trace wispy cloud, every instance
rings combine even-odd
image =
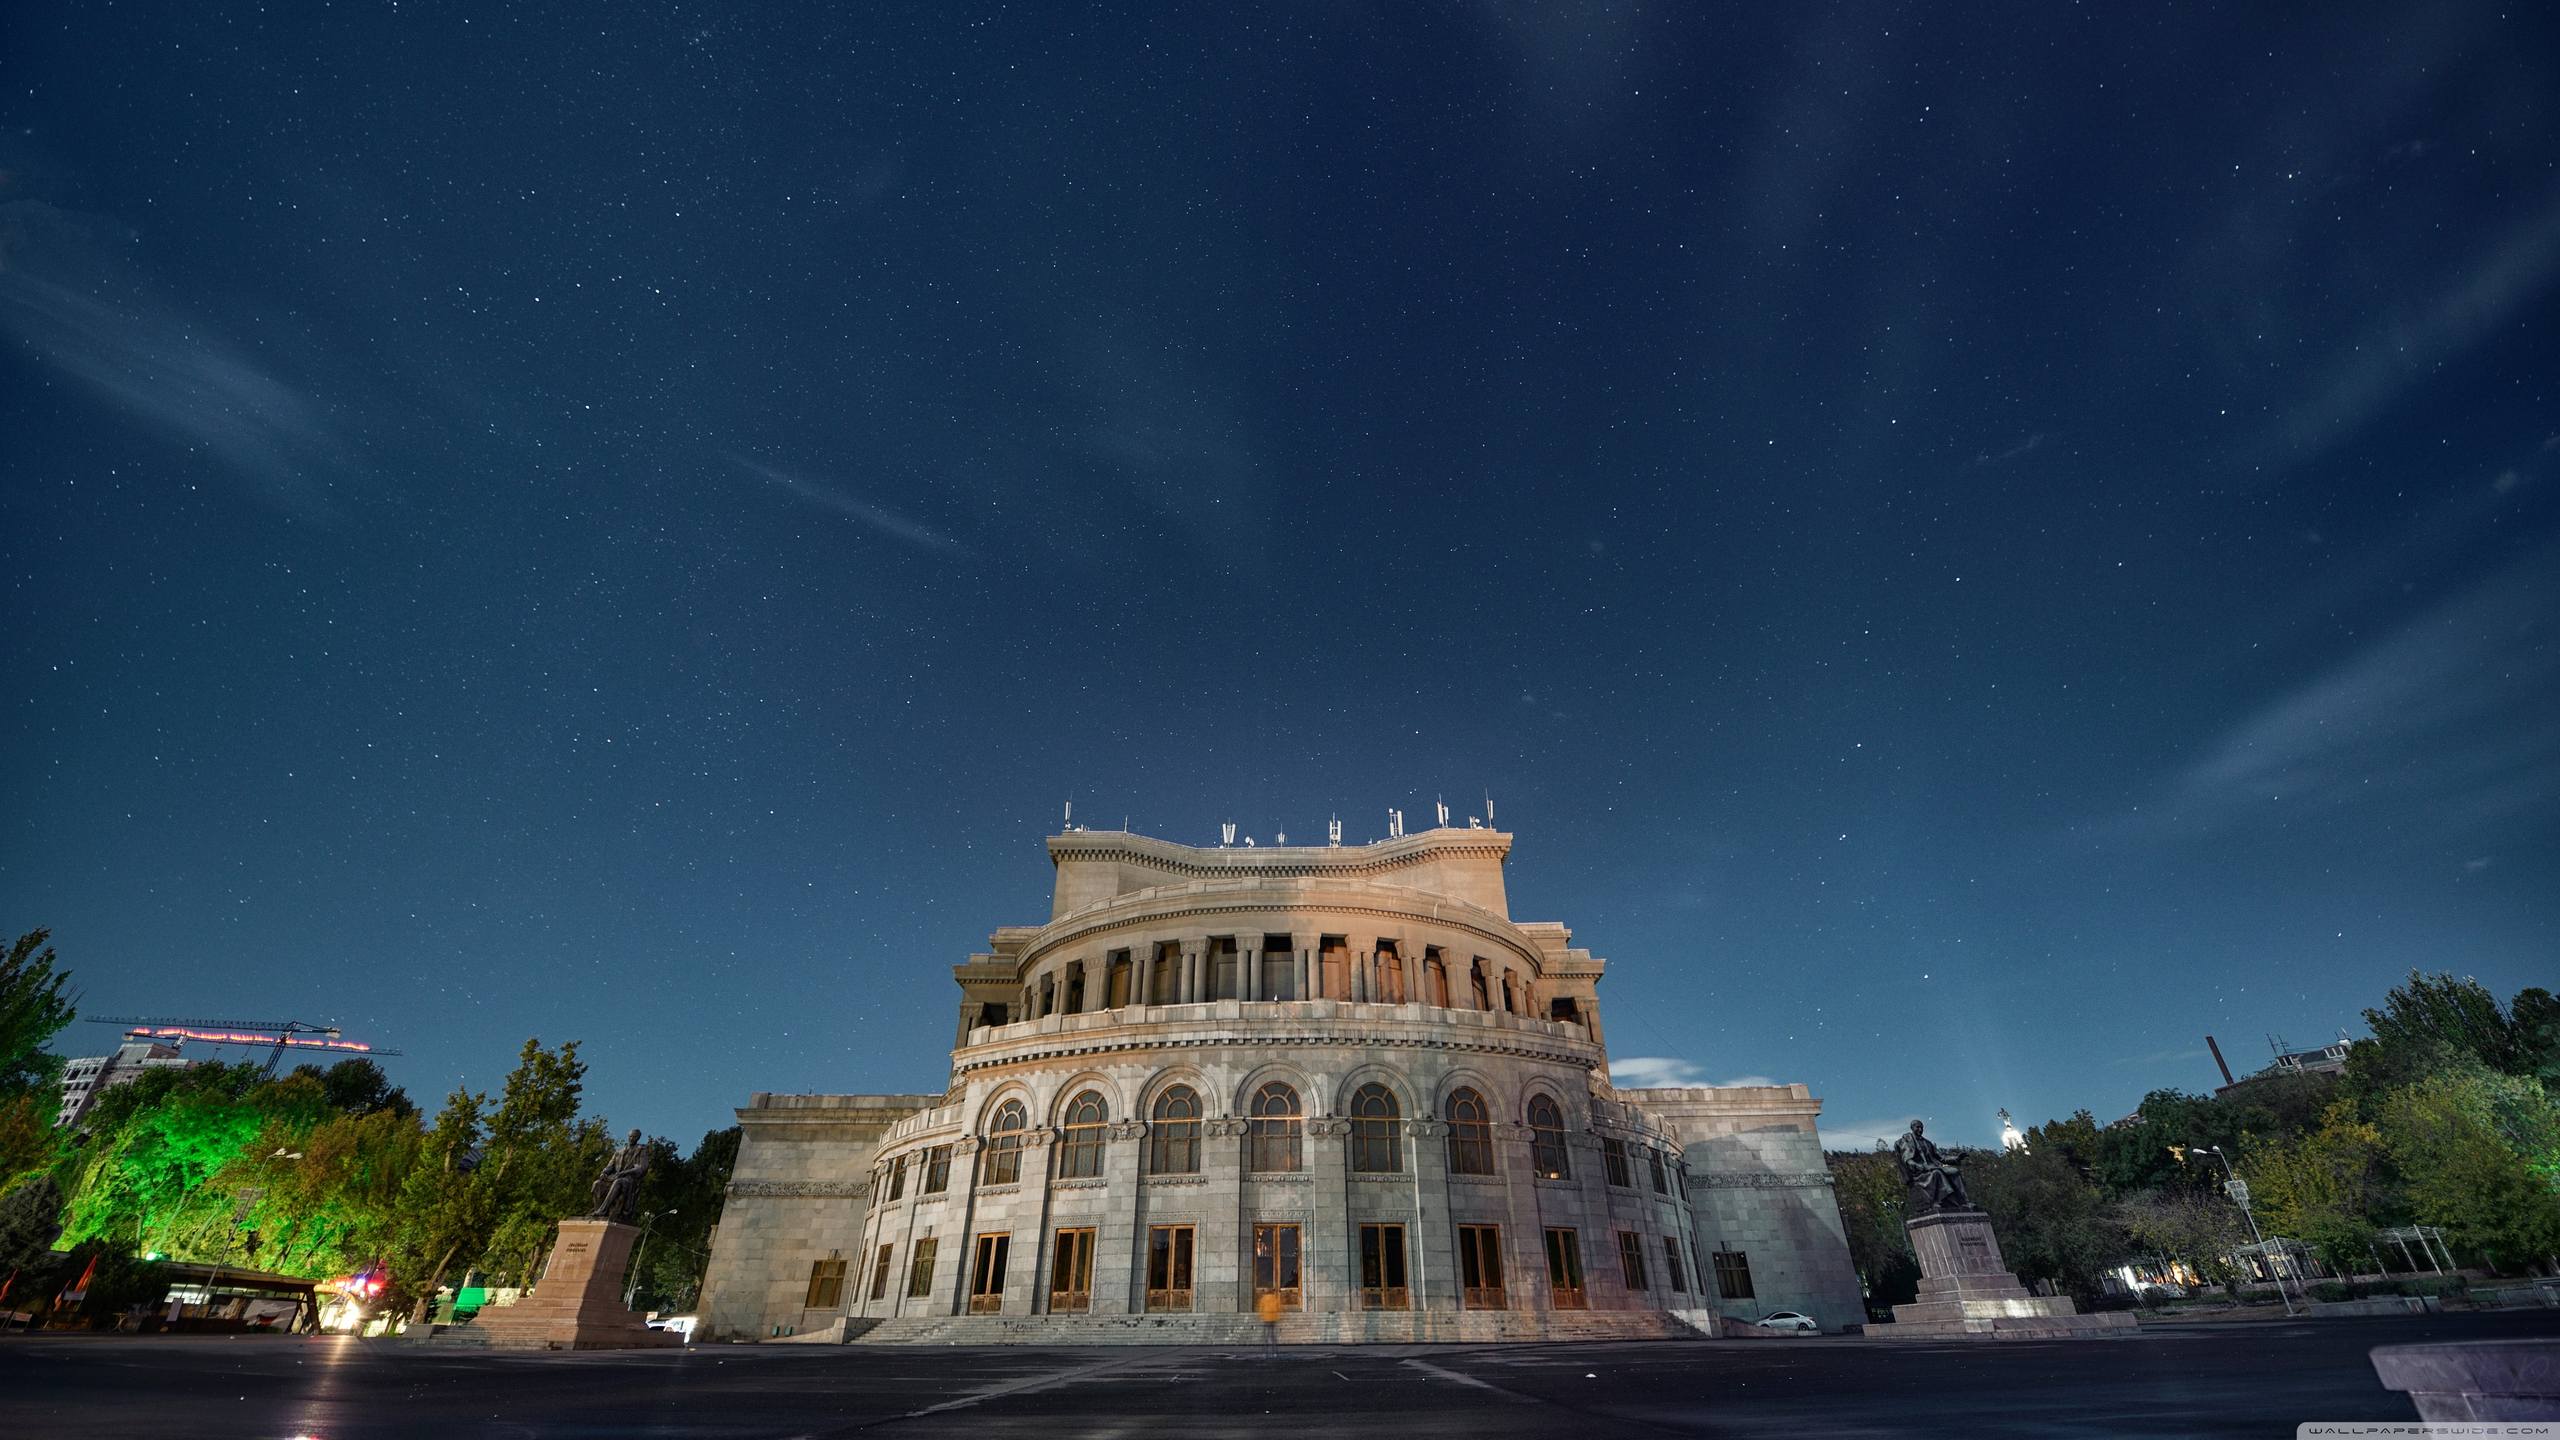
[[[2560,547],[2545,545],[2521,563],[2480,583],[2245,717],[2205,747],[2153,809],[2152,826],[2218,829],[2265,821],[2291,822],[2359,807],[2394,805],[2396,828],[2449,840],[2511,815],[2541,812],[2560,799],[2560,726],[2549,700],[2560,687],[2560,647],[2551,642],[2552,615],[2560,614]]]
[[[731,462],[806,502],[845,516],[880,534],[923,551],[949,553],[967,550],[960,542],[901,515],[791,473],[733,454]]]
[[[1613,1084],[1625,1088],[1714,1086],[1723,1087],[1775,1086],[1784,1083],[1766,1075],[1750,1074],[1724,1079],[1711,1079],[1704,1068],[1690,1061],[1674,1057],[1638,1056],[1612,1059],[1610,1077]]]
[[[326,486],[349,465],[325,403],[288,382],[223,337],[210,321],[160,296],[137,260],[138,239],[130,230],[106,218],[65,211],[36,200],[0,205],[0,326],[41,362],[81,382],[122,412],[221,459],[268,501],[310,519],[334,514]]]
[[[2141,1055],[2119,1057],[2109,1062],[2114,1067],[2149,1067],[2206,1058],[2209,1053],[2203,1047],[2162,1049]]]
[[[1857,1121],[1821,1121],[1818,1126],[1821,1143],[1827,1151],[1867,1151],[1891,1144],[1893,1140],[1906,1132],[1917,1115],[1905,1114]]]
[[[2438,374],[2445,361],[2503,329],[2519,310],[2560,280],[2560,200],[2497,236],[2471,266],[2424,306],[2390,317],[2361,336],[2321,378],[2314,395],[2282,416],[2270,441],[2286,456],[2297,461],[2316,457],[2378,416],[2411,386]]]

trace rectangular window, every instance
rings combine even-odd
[[[1638,1232],[1621,1232],[1617,1237],[1624,1283],[1630,1291],[1642,1292],[1650,1289],[1648,1269],[1641,1236]]]
[[[1657,1193],[1668,1195],[1671,1191],[1668,1176],[1668,1167],[1662,1151],[1648,1147],[1647,1151],[1652,1189]]]
[[[907,1166],[907,1156],[901,1155],[892,1160],[889,1168],[887,1200],[894,1202],[902,1199],[905,1187]]]
[[[925,1173],[920,1189],[921,1194],[935,1194],[944,1192],[948,1187],[951,1163],[952,1145],[935,1146],[926,1152]]]
[[[1193,1282],[1195,1227],[1188,1225],[1151,1225],[1149,1236],[1146,1310],[1153,1312],[1188,1312],[1193,1302]]]
[[[1682,1262],[1679,1242],[1675,1237],[1665,1236],[1664,1241],[1667,1279],[1672,1292],[1687,1294],[1686,1279]]]
[[[1254,1297],[1258,1303],[1264,1295],[1275,1295],[1285,1309],[1299,1309],[1302,1298],[1300,1264],[1300,1227],[1295,1224],[1255,1224],[1253,1231]]]
[[[841,1305],[846,1268],[846,1263],[837,1252],[831,1252],[827,1258],[813,1262],[804,1304],[809,1309],[834,1309]]]
[[[874,1301],[883,1300],[890,1277],[893,1246],[884,1244],[878,1247],[872,1272],[869,1298]]]
[[[1607,1183],[1613,1187],[1632,1188],[1633,1184],[1625,1144],[1618,1139],[1603,1137],[1602,1144]]]
[[[1361,1303],[1363,1309],[1404,1310],[1412,1307],[1406,1276],[1405,1227],[1400,1224],[1365,1224],[1360,1227]]]
[[[1586,1309],[1587,1304],[1577,1232],[1559,1228],[1545,1230],[1548,1271],[1553,1307],[1557,1309]]]
[[[927,1298],[931,1293],[938,1241],[934,1236],[917,1240],[911,1257],[907,1295],[911,1298]]]
[[[1459,1225],[1458,1230],[1463,1305],[1469,1309],[1506,1309],[1507,1303],[1504,1286],[1498,1225]]]
[[[1009,1233],[979,1234],[976,1240],[970,1279],[969,1312],[973,1314],[999,1313],[1002,1307],[1009,1250]]]
[[[1723,1299],[1732,1300],[1754,1298],[1754,1290],[1746,1254],[1738,1251],[1716,1251],[1712,1258],[1719,1291]]]
[[[1051,1313],[1081,1313],[1089,1310],[1095,1230],[1091,1228],[1062,1228],[1056,1232],[1051,1268],[1049,1306]]]

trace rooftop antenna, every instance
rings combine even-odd
[[[1390,808],[1388,812],[1389,838],[1398,838],[1404,835],[1404,819],[1401,810]]]
[[[1275,833],[1275,844],[1286,846],[1286,838],[1285,831],[1279,831]]]
[[[1330,846],[1339,847],[1342,842],[1342,823],[1336,814],[1329,820],[1328,829],[1328,842]]]
[[[1067,831],[1073,831],[1074,827],[1072,809],[1072,800],[1070,796],[1065,802],[1064,809],[1063,828]]]
[[[1444,798],[1435,797],[1435,802],[1437,817],[1438,828],[1447,828],[1449,824],[1449,811]]]
[[[1221,826],[1221,847],[1231,846],[1235,843],[1237,826],[1234,822],[1223,822]]]
[[[1485,793],[1485,821],[1488,826],[1492,826],[1495,822],[1494,806],[1488,788]]]

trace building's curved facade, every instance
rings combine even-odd
[[[1610,1085],[1596,987],[1604,968],[1558,924],[1511,921],[1502,882],[1510,835],[1448,828],[1357,847],[1194,848],[1125,833],[1067,832],[1048,841],[1058,878],[1049,923],[997,931],[992,950],[955,969],[962,996],[950,1084],[941,1096],[755,1096],[702,1297],[706,1329],[736,1339],[882,1326],[883,1339],[955,1316],[1156,1316],[1149,1330],[1179,1339],[1180,1319],[1279,1311],[1296,1337],[1336,1339],[1622,1333],[1791,1307],[1838,1326],[1862,1317],[1812,1120],[1819,1106],[1798,1086],[1619,1091]]]

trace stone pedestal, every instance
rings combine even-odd
[[[1906,1226],[1922,1271],[1916,1302],[1895,1307],[1894,1324],[1867,1327],[1868,1336],[1887,1339],[2028,1338],[2040,1339],[2129,1333],[2136,1321],[2130,1313],[2079,1314],[2070,1298],[2032,1296],[2006,1267],[1987,1217],[1978,1211],[1938,1212],[1908,1221]]]
[[[472,1326],[489,1345],[498,1348],[572,1350],[671,1346],[683,1343],[678,1335],[647,1329],[643,1317],[624,1306],[621,1293],[639,1228],[616,1222],[582,1219],[561,1221],[558,1238],[537,1287],[514,1305],[484,1309]]]

